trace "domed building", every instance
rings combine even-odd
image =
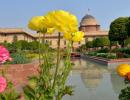
[[[82,19],[80,23],[79,31],[80,30],[84,32],[85,32],[85,36],[86,40],[91,41],[95,38],[101,37],[105,37],[108,36],[108,31],[101,30],[100,25],[96,19],[94,19],[96,18],[91,15],[87,14],[82,18]]]
[[[84,45],[86,41],[91,41],[95,38],[101,37],[105,37],[108,36],[108,31],[105,31],[101,30],[100,25],[96,19],[92,15],[86,14],[88,15],[85,15],[82,19],[80,23],[79,30],[83,31],[84,33],[85,31],[85,37],[84,41],[79,42],[77,43],[73,43],[73,48],[77,48],[81,46],[83,43]],[[13,28],[0,28],[0,42],[4,42],[5,41],[9,42],[13,42],[15,36],[16,38],[17,36],[17,40],[25,40],[29,42],[33,41],[38,40],[38,34],[35,34],[35,35],[31,33],[24,30],[25,29]],[[48,41],[49,42],[51,47],[53,48],[57,48],[57,40],[58,42],[57,38],[58,38],[57,34],[52,34],[54,35],[47,35],[46,37],[46,41]],[[63,37],[62,35],[61,37],[61,48],[66,48],[66,41]]]
[[[85,15],[82,19],[80,23],[80,28],[79,29],[85,32],[94,31],[99,31],[100,30],[100,26],[96,19],[92,16],[87,14],[88,15]]]

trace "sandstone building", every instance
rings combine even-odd
[[[84,45],[86,41],[91,41],[96,38],[100,37],[104,37],[108,36],[108,31],[101,30],[100,25],[96,19],[91,15],[88,15],[88,14],[84,16],[81,21],[79,26],[79,30],[83,31],[84,33],[85,31],[85,37],[84,41],[83,41],[76,43],[73,44],[73,47],[76,48],[82,45],[83,43]],[[38,39],[38,35],[36,34],[32,34],[20,28],[0,28],[0,42],[4,42],[5,41],[9,42],[13,42],[14,38],[17,37],[17,40],[25,40],[29,42],[34,41],[36,41]],[[57,41],[58,34],[54,34],[50,35],[47,35],[46,38],[46,42],[47,40],[50,44],[50,45],[52,48],[56,48],[57,47],[57,43],[58,39]],[[61,38],[61,47],[64,48],[66,47],[66,42],[63,37],[62,35]],[[41,37],[42,39],[42,36]]]

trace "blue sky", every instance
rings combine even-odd
[[[74,14],[78,17],[79,22],[84,15],[87,14],[87,10],[88,8],[92,10],[89,13],[95,17],[101,25],[102,29],[109,29],[109,24],[110,26],[111,21],[118,17],[123,16],[130,16],[130,0],[0,0],[0,27],[4,28],[8,27],[9,28],[19,27],[17,28],[27,28],[27,24],[30,18],[34,16],[41,15],[43,15],[49,11],[54,10],[63,9],[61,10],[66,10]]]

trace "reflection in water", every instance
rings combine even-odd
[[[111,79],[112,87],[115,93],[118,94],[120,93],[121,89],[125,88],[124,78],[122,78],[118,75],[117,74],[116,72],[112,71],[111,74]]]
[[[93,89],[100,85],[100,81],[102,80],[103,74],[103,73],[105,69],[103,68],[104,66],[99,67],[98,65],[97,67],[97,64],[91,62],[87,62],[84,60],[80,59],[78,60],[79,59],[73,61],[74,65],[75,63],[74,69],[81,69],[81,75],[80,73],[81,77],[81,78],[84,84],[87,88],[92,89],[93,87]]]
[[[115,70],[111,71],[113,70],[110,71],[107,66],[102,65],[92,62],[88,61],[84,59],[80,59],[74,60],[73,58],[72,62],[76,65],[73,66],[73,70],[71,75],[70,75],[68,79],[68,83],[67,84],[76,86],[74,94],[74,96],[70,97],[71,96],[66,96],[62,99],[65,100],[118,100],[118,94],[119,94],[121,89],[125,86],[123,81],[115,72]]]
[[[99,85],[102,78],[102,72],[100,70],[96,69],[92,70],[93,69],[86,69],[88,70],[84,70],[81,74],[81,78],[83,82],[87,88],[95,88]]]

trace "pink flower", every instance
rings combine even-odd
[[[9,52],[4,46],[0,46],[0,64],[2,64],[6,62],[8,60],[10,60],[10,56]]]
[[[4,77],[0,76],[0,93],[1,93],[6,89],[7,85],[6,79]]]

